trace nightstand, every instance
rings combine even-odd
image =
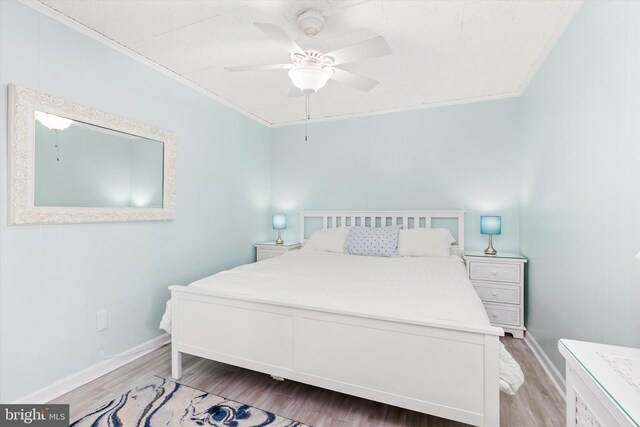
[[[256,260],[259,261],[276,257],[288,252],[301,248],[301,243],[283,244],[278,245],[274,243],[261,243],[255,245],[256,249]]]
[[[492,325],[502,327],[504,331],[512,334],[514,338],[523,339],[526,329],[524,325],[524,266],[527,260],[520,254],[499,253],[495,256],[488,256],[481,252],[465,252],[464,256],[467,265],[468,275],[486,310],[490,321]]]

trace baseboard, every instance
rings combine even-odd
[[[64,394],[114,370],[157,349],[162,346],[171,342],[171,336],[168,334],[163,334],[117,355],[113,358],[105,360],[82,370],[12,402],[14,404],[44,404]]]
[[[566,383],[564,378],[557,369],[535,339],[533,335],[527,330],[525,337],[525,342],[531,350],[534,355],[562,397],[565,398]]]

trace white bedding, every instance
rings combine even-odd
[[[398,257],[388,258],[355,256],[309,249],[290,252],[282,256],[242,266],[210,276],[192,283],[191,287],[207,289],[218,295],[313,308],[394,319],[401,321],[446,323],[473,328],[485,327],[491,325],[481,302],[468,279],[464,264],[459,257]],[[524,380],[521,370],[517,363],[501,345],[500,382],[501,390],[510,394],[515,393]],[[163,317],[160,327],[170,333],[170,303],[167,303],[167,311]]]

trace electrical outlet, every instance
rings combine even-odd
[[[96,328],[97,332],[101,332],[107,329],[108,329],[109,325],[108,316],[108,311],[104,310],[96,313]]]

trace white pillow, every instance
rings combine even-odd
[[[320,230],[313,233],[305,243],[304,248],[307,249],[312,249],[331,252],[344,253],[344,250],[347,237],[352,227],[339,227],[337,228],[329,228]]]
[[[398,247],[400,257],[448,257],[451,255],[450,251],[451,245],[455,240],[448,229],[442,228],[414,228],[410,229],[400,229]]]

